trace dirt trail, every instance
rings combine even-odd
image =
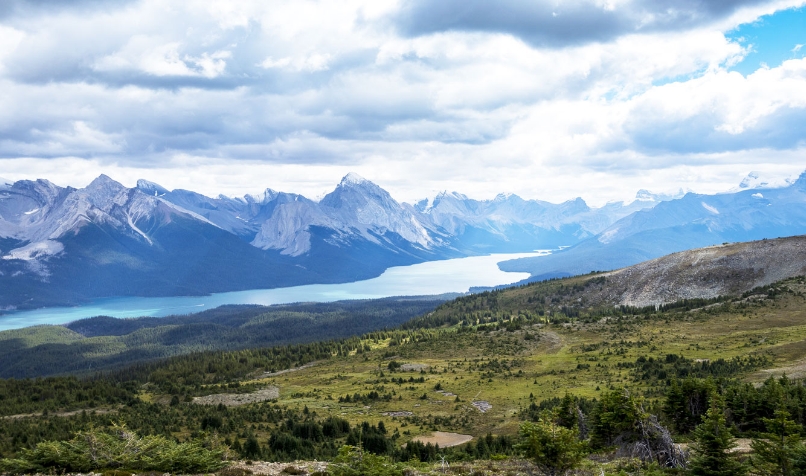
[[[470,435],[467,435],[455,433],[435,431],[431,436],[419,436],[412,439],[412,441],[418,441],[424,444],[437,444],[442,448],[456,446],[469,442],[474,438]]]
[[[542,339],[545,339],[545,341],[548,345],[546,352],[551,354],[556,353],[560,351],[563,345],[561,336],[555,332],[546,330],[542,330],[540,334]]]

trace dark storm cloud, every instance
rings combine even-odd
[[[393,21],[404,35],[416,36],[447,31],[492,32],[511,34],[534,46],[560,47],[598,41],[608,41],[625,34],[666,30],[682,30],[727,16],[743,6],[767,2],[760,0],[637,0],[628,4],[605,8],[600,2],[586,1],[557,2],[510,0],[492,2],[485,0],[444,0],[436,2],[427,0],[408,0],[399,11]]]

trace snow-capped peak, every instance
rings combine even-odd
[[[247,202],[251,202],[259,204],[264,204],[269,202],[275,199],[279,194],[278,192],[270,188],[266,188],[262,193],[258,194],[248,194],[243,197]]]
[[[644,189],[639,190],[636,194],[635,199],[637,201],[657,202],[668,201],[680,198],[682,198],[687,192],[680,188],[677,192],[671,193],[654,193],[648,190]]]
[[[768,185],[768,182],[762,180],[759,173],[755,171],[752,171],[743,179],[739,185],[739,189],[748,189],[764,187]]]
[[[789,186],[796,181],[790,178],[772,178],[764,177],[759,171],[751,171],[741,182],[737,188],[733,188],[729,192],[757,189],[779,188]]]
[[[497,194],[493,201],[496,202],[501,202],[506,201],[512,197],[514,195],[511,193],[500,193],[498,194]]]
[[[0,177],[0,189],[5,188],[7,188],[12,186],[14,182],[10,180]]]
[[[139,179],[135,187],[148,195],[159,196],[169,192],[169,191],[160,185],[156,183],[143,179]]]
[[[350,172],[341,179],[340,185],[358,185],[363,184],[369,182],[369,181],[365,179],[356,173]]]

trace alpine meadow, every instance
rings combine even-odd
[[[806,0],[497,0],[187,0],[4,0],[0,13],[0,475],[131,476],[791,476],[806,474],[806,87]]]

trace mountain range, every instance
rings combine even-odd
[[[718,244],[792,236],[806,233],[806,172],[796,180],[783,187],[769,188],[762,182],[755,188],[748,187],[748,180],[743,181],[738,191],[712,195],[689,193],[677,199],[665,201],[650,209],[640,210],[616,221],[593,237],[541,259],[528,258],[503,262],[500,266],[502,270],[529,272],[534,279],[582,274],[597,270],[612,270],[680,251]]]
[[[715,195],[658,196],[642,190],[633,203],[613,203],[592,209],[580,198],[557,204],[502,193],[491,200],[475,200],[455,192],[445,192],[412,205],[395,201],[383,188],[355,174],[346,175],[333,191],[317,202],[298,194],[267,190],[257,195],[208,197],[189,190],[170,190],[143,179],[130,189],[102,174],[85,188],[58,187],[47,180],[0,182],[0,307],[8,309],[76,304],[99,297],[193,295],[236,290],[351,281],[377,276],[390,266],[496,252],[517,252],[570,247],[551,256],[505,263],[505,270],[528,270],[534,278],[617,268],[679,250],[718,243],[806,233],[806,178],[802,176],[788,187],[754,189],[752,185],[766,186],[751,175],[737,192]]]

